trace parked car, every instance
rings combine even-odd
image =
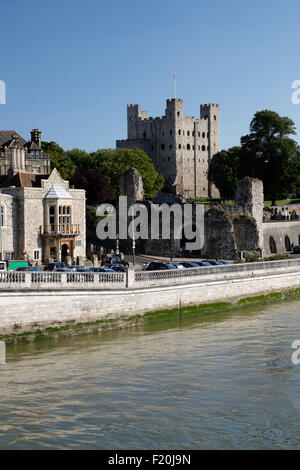
[[[111,263],[113,264],[107,264],[103,267],[106,269],[111,269],[116,272],[124,272],[126,271],[125,267],[121,264]]]
[[[296,254],[300,254],[300,245],[297,245],[293,247],[293,253]]]
[[[148,262],[143,270],[148,271],[165,270],[172,269],[178,269],[176,265],[172,263],[166,262]]]
[[[102,267],[94,267],[87,269],[86,272],[96,272],[94,273],[103,272],[115,272],[115,270],[114,270],[109,267],[110,268]]]
[[[129,263],[125,260],[120,257],[116,256],[112,257],[110,257],[105,261],[105,265],[110,264],[120,264],[126,267],[129,267]]]
[[[200,265],[198,266],[213,266],[209,263],[211,262],[205,261],[200,261],[202,262],[196,262]]]
[[[199,267],[199,263],[197,262],[182,262],[181,264],[186,268],[195,268]]]
[[[49,263],[49,264],[45,266],[44,271],[56,271],[60,270],[64,268],[66,268],[69,270],[71,270],[71,266],[64,262],[55,262],[53,263]]]
[[[79,272],[86,272],[87,268],[85,266],[79,265],[74,265],[70,267],[72,271]]]
[[[42,272],[42,269],[41,269],[37,267],[32,267],[26,266],[28,267],[19,267],[14,270],[14,271],[23,272]]]
[[[214,266],[219,265],[223,265],[223,262],[222,262],[215,260],[210,260],[209,263]]]

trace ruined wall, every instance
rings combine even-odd
[[[205,243],[204,252],[208,258],[235,259],[238,257],[237,252],[237,247],[235,237],[234,228],[231,216],[221,207],[212,207],[205,213]]]

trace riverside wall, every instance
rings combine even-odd
[[[227,279],[224,272],[215,272],[214,279],[210,278],[211,274],[188,278],[177,278],[161,279],[158,286],[148,276],[153,273],[141,273],[147,275],[144,279],[140,279],[141,285],[137,287],[139,273],[130,273],[136,277],[133,287],[122,286],[113,288],[85,288],[77,285],[57,288],[22,287],[11,289],[0,286],[0,335],[14,334],[48,328],[95,321],[103,319],[124,319],[134,315],[154,311],[176,308],[181,303],[182,307],[209,303],[229,301],[233,302],[246,297],[300,287],[300,261],[291,262],[286,261],[276,262],[272,271],[268,263],[253,263],[250,271],[245,265],[241,266],[241,270],[233,272],[227,271]],[[257,264],[261,267],[254,269]]]

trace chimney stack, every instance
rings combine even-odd
[[[37,144],[40,149],[41,147],[41,131],[38,129],[33,129],[31,132],[31,142],[33,142]]]

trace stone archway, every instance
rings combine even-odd
[[[270,253],[272,254],[276,254],[277,252],[277,248],[276,243],[273,237],[271,236],[270,235],[269,241]]]
[[[285,237],[285,246],[286,252],[290,252],[292,251],[290,239],[287,234]]]

